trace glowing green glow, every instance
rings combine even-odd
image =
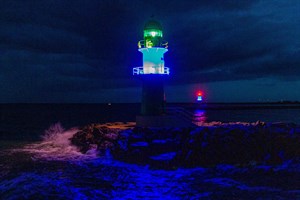
[[[168,50],[168,42],[164,41],[163,40],[162,26],[157,22],[155,21],[150,21],[145,25],[144,30],[144,40],[139,41],[138,44],[139,51],[143,54],[143,66],[141,67],[137,67],[133,68],[133,75],[157,74],[165,75],[169,75],[170,71],[169,67],[165,67],[164,59],[164,55]]]
[[[146,48],[158,47],[161,46],[162,36],[162,31],[158,29],[145,29],[144,32],[144,39],[145,43],[144,44]]]
[[[146,40],[146,47],[148,48],[152,48],[153,46],[153,42],[150,40]]]
[[[144,30],[144,37],[162,37],[163,35],[161,30],[155,29],[146,29],[148,30]]]

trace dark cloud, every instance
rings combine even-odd
[[[208,1],[156,1],[92,0],[88,1],[76,0],[72,1],[56,0],[25,1],[15,0],[1,1],[0,14],[0,88],[3,93],[0,98],[0,102],[11,102],[60,101],[78,96],[78,101],[83,101],[85,95],[100,101],[109,99],[109,92],[106,97],[101,91],[108,91],[114,89],[127,89],[138,85],[131,75],[132,67],[141,65],[142,56],[137,50],[137,41],[142,39],[142,31],[144,23],[153,15],[162,22],[165,32],[165,39],[169,41],[169,51],[166,55],[166,63],[171,69],[172,74],[168,84],[175,86],[181,84],[242,80],[253,80],[268,77],[282,81],[293,81],[299,79],[300,59],[299,55],[300,49],[300,18],[299,14],[300,2],[296,0],[288,1],[273,1],[269,0],[257,1],[224,0]],[[99,96],[91,95],[98,92]]]
[[[299,20],[295,20],[299,15],[296,11],[295,6],[299,8],[299,3],[295,2],[289,5],[285,5],[285,11],[278,11],[275,5],[270,2],[265,1],[265,3],[252,6],[245,10],[223,12],[220,16],[214,11],[210,10],[201,15],[196,14],[192,17],[192,21],[176,33],[178,34],[171,39],[182,38],[186,38],[176,44],[177,49],[172,52],[173,57],[171,56],[176,70],[183,73],[186,76],[193,77],[190,82],[205,81],[214,81],[244,79],[253,79],[268,76],[273,76],[288,79],[295,76],[300,76],[296,73],[300,63],[300,59],[296,56],[299,52],[300,41],[296,39],[295,35],[300,35],[299,24]],[[185,82],[185,77],[177,77],[179,81]],[[185,59],[173,61],[183,55]],[[185,18],[191,18],[192,14],[188,13]],[[194,10],[193,13],[198,13]]]

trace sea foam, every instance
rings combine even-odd
[[[21,149],[17,149],[20,151],[24,151],[32,154],[32,158],[35,159],[51,160],[72,161],[85,160],[97,158],[97,152],[92,149],[87,153],[83,154],[79,151],[77,147],[71,144],[69,139],[76,133],[78,132],[79,128],[72,128],[66,131],[59,122],[50,126],[44,133],[42,137],[42,141],[26,145]]]

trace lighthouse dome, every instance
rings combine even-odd
[[[155,29],[158,30],[162,30],[162,27],[160,23],[154,20],[151,20],[147,22],[144,27],[144,30],[150,30],[151,28],[151,30]]]
[[[162,47],[162,42],[163,34],[162,27],[160,23],[154,20],[151,20],[147,22],[144,27],[144,36],[143,45],[144,47],[148,48],[157,47]],[[139,47],[141,47],[142,46],[141,43],[138,43]]]

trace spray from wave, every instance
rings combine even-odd
[[[42,141],[24,146],[24,148],[17,150],[20,151],[27,152],[32,154],[32,159],[54,160],[65,161],[78,161],[94,159],[97,157],[97,150],[92,148],[88,152],[84,154],[79,151],[77,147],[72,145],[69,139],[76,133],[80,130],[77,128],[72,128],[66,131],[60,123],[57,123],[50,126],[44,133],[42,137]]]

